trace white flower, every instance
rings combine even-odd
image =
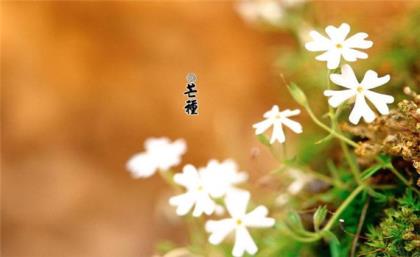
[[[321,51],[325,51],[324,53],[316,57],[317,60],[322,61],[327,61],[327,65],[328,69],[334,69],[338,67],[342,56],[345,61],[353,62],[359,59],[365,59],[369,56],[365,53],[355,49],[365,49],[369,48],[373,45],[373,41],[365,40],[368,36],[368,33],[359,32],[346,39],[350,31],[350,26],[346,23],[342,23],[339,28],[332,26],[327,26],[325,30],[328,36],[327,38],[316,31],[310,31],[310,36],[314,40],[305,44],[307,50],[316,52]]]
[[[294,116],[300,114],[300,110],[296,109],[292,110],[287,109],[281,112],[279,111],[279,107],[276,105],[274,105],[271,110],[266,112],[263,116],[266,120],[260,122],[253,125],[256,130],[256,135],[262,134],[272,126],[273,128],[272,135],[270,140],[270,144],[273,144],[276,140],[281,143],[285,143],[285,135],[283,130],[282,125],[286,126],[296,133],[302,133],[302,128],[301,124],[295,121],[289,119],[288,117]]]
[[[210,160],[204,170],[206,181],[209,186],[210,184],[212,189],[211,192],[212,196],[216,198],[222,197],[232,191],[240,190],[234,187],[236,185],[242,183],[246,181],[248,177],[247,173],[243,172],[239,172],[238,166],[235,161],[229,159],[222,162],[218,162],[217,160]]]
[[[246,212],[250,196],[248,192],[244,193],[237,193],[229,194],[225,199],[226,206],[231,218],[228,218],[220,220],[209,220],[206,224],[206,230],[210,233],[209,242],[216,245],[221,243],[232,231],[235,235],[235,241],[232,253],[234,257],[240,257],[246,252],[252,255],[256,253],[258,249],[247,228],[250,227],[261,228],[272,227],[276,221],[272,218],[267,217],[268,211],[265,206],[259,206],[249,213]]]
[[[175,183],[181,185],[187,189],[187,192],[173,197],[169,200],[170,205],[177,206],[177,215],[186,215],[195,205],[193,212],[193,216],[197,217],[203,214],[210,215],[216,211],[220,213],[220,208],[215,203],[213,199],[222,197],[229,193],[238,191],[240,191],[233,186],[244,181],[247,179],[247,174],[242,172],[238,172],[236,163],[231,160],[227,160],[221,163],[212,159],[205,168],[200,168],[198,171],[193,165],[186,165],[181,174],[175,174],[174,179]]]
[[[165,171],[174,166],[178,165],[181,161],[181,157],[186,151],[186,144],[183,139],[179,139],[171,143],[168,138],[150,138],[145,141],[145,147],[146,151],[141,153],[135,154],[126,164],[127,168],[132,174],[136,178],[148,177],[154,174],[158,170]]]
[[[250,0],[244,0],[239,2],[236,8],[239,14],[243,17],[245,21],[251,23],[255,23],[259,21],[262,21],[272,25],[276,25],[280,21],[284,14],[283,8],[278,1],[272,0],[260,0],[256,1]]]
[[[176,213],[181,216],[186,215],[193,207],[195,205],[193,212],[193,216],[198,217],[204,213],[210,215],[214,212],[216,208],[216,204],[210,195],[214,186],[208,184],[205,176],[207,175],[203,172],[203,168],[199,170],[189,164],[184,166],[183,172],[174,176],[174,180],[177,184],[181,185],[187,189],[187,192],[170,198],[169,201],[170,205],[177,206]]]
[[[328,101],[332,107],[337,107],[342,103],[349,99],[355,99],[355,103],[352,111],[349,117],[349,121],[354,124],[358,124],[362,116],[366,122],[369,123],[373,121],[376,116],[367,103],[365,99],[366,98],[370,101],[381,114],[386,115],[389,113],[389,109],[387,105],[393,102],[394,98],[391,96],[374,92],[369,89],[371,89],[384,85],[390,80],[390,76],[388,75],[379,78],[377,73],[369,69],[365,74],[361,83],[359,83],[350,65],[342,65],[341,74],[331,74],[330,79],[336,84],[347,89],[344,90],[337,91],[335,90],[327,90],[323,92],[325,96],[330,97]]]
[[[295,195],[299,193],[309,182],[313,180],[312,176],[308,175],[301,171],[296,169],[290,169],[287,171],[291,178],[292,177],[293,178],[293,182],[288,186],[287,190],[290,194]]]

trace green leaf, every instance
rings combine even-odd
[[[297,103],[303,106],[306,106],[307,104],[307,99],[305,94],[296,84],[292,82],[288,87],[290,93],[294,99]]]
[[[313,220],[314,226],[315,231],[319,231],[320,226],[325,220],[328,210],[326,207],[327,206],[322,206],[318,207],[313,216]]]
[[[362,172],[361,177],[362,180],[365,180],[371,177],[372,176],[378,171],[382,168],[383,168],[383,164],[381,163],[375,165],[370,167]]]
[[[335,243],[335,244],[339,245],[340,243],[338,239],[334,233],[328,230],[323,230],[325,231],[322,231],[323,238],[327,241],[331,243]]]

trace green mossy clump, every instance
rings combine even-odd
[[[397,200],[394,207],[385,210],[385,216],[381,221],[378,226],[374,227],[371,225],[368,229],[368,233],[366,233],[367,240],[360,248],[358,256],[375,257],[400,257],[407,256],[420,257],[420,201],[413,194],[411,190],[407,190],[407,193],[401,198]]]

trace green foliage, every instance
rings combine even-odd
[[[378,226],[369,225],[367,236],[367,242],[362,245],[359,255],[369,257],[385,257],[420,256],[420,202],[418,198],[414,196],[411,190],[407,190],[407,193],[401,198],[396,201],[396,206],[385,210],[385,216]]]

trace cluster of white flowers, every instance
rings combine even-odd
[[[224,203],[230,218],[207,221],[205,228],[210,233],[209,242],[216,245],[221,243],[232,231],[236,237],[232,253],[236,257],[240,257],[246,252],[254,255],[258,249],[247,228],[261,228],[274,226],[275,220],[267,217],[268,211],[266,207],[260,206],[247,214],[247,207],[250,197],[250,193],[235,186],[246,181],[248,177],[247,173],[239,171],[238,166],[233,160],[228,159],[222,162],[210,160],[206,167],[197,168],[190,164],[184,166],[182,172],[174,175],[173,179],[175,183],[185,188],[185,192],[179,195],[174,196],[169,199],[169,204],[176,207],[177,215],[184,216],[192,211],[192,216],[198,217],[204,214],[208,215],[224,213],[224,207],[216,203]],[[165,171],[179,164],[182,156],[186,150],[186,144],[181,138],[171,143],[168,138],[147,139],[145,143],[146,152],[134,155],[127,163],[127,168],[136,178],[149,177],[158,170]]]
[[[386,115],[390,113],[387,104],[391,104],[394,100],[393,96],[377,93],[370,90],[388,83],[390,79],[389,75],[379,77],[375,71],[369,70],[365,73],[364,77],[360,83],[349,63],[341,65],[341,74],[332,73],[329,77],[332,82],[337,85],[346,88],[343,90],[332,90],[328,89],[324,91],[324,95],[330,98],[328,100],[329,105],[335,108],[346,102],[355,104],[349,116],[349,121],[353,124],[357,125],[362,117],[366,123],[370,123],[375,119],[376,115],[366,101],[366,97],[381,115]],[[326,61],[328,69],[333,70],[339,67],[341,59],[352,63],[358,59],[366,59],[369,55],[357,49],[365,49],[369,48],[373,45],[372,41],[366,40],[368,34],[363,32],[357,33],[348,38],[347,37],[350,31],[350,27],[347,23],[343,23],[339,27],[327,26],[325,30],[327,37],[316,31],[310,31],[309,33],[313,41],[306,43],[305,46],[307,50],[316,52],[320,51],[325,52],[315,58],[320,61]],[[297,122],[290,120],[289,117],[297,115],[301,112],[297,109],[292,111],[287,109],[281,112],[278,106],[274,105],[270,111],[268,111],[263,115],[265,120],[253,125],[256,135],[260,135],[272,127],[272,135],[270,141],[271,145],[276,141],[283,144],[285,141],[285,136],[282,125],[286,126],[296,133],[302,133],[302,126]]]
[[[170,198],[168,203],[175,207],[177,215],[182,216],[191,213],[195,217],[216,214],[222,215],[225,206],[230,217],[219,220],[208,220],[204,228],[210,233],[209,240],[211,244],[220,244],[231,232],[236,236],[232,252],[233,256],[239,257],[246,253],[255,254],[258,249],[247,228],[265,228],[274,226],[275,219],[267,217],[268,209],[264,206],[259,206],[247,213],[247,208],[250,198],[250,193],[236,186],[246,181],[248,176],[245,172],[239,171],[238,166],[232,159],[221,162],[210,160],[206,166],[198,168],[190,164],[184,166],[181,173],[173,175],[173,182],[185,188],[185,192]],[[394,101],[393,97],[371,91],[371,89],[384,85],[391,79],[389,75],[379,77],[377,73],[371,70],[366,71],[363,80],[359,82],[351,66],[344,63],[341,67],[341,74],[335,73],[330,74],[330,79],[334,84],[346,88],[342,90],[325,90],[324,95],[329,97],[328,102],[332,107],[337,107],[346,102],[355,102],[349,117],[350,123],[357,124],[362,117],[367,122],[372,122],[376,115],[367,103],[366,97],[381,114],[385,115],[389,113],[388,105]],[[325,29],[328,38],[315,31],[311,31],[310,35],[313,40],[305,45],[309,51],[324,51],[316,59],[322,61],[326,61],[328,69],[333,70],[339,67],[341,59],[350,62],[367,58],[368,54],[356,49],[366,49],[371,47],[373,43],[365,38],[369,36],[365,33],[359,33],[347,38],[350,31],[350,26],[344,22],[339,27],[329,26]],[[181,163],[181,157],[186,151],[186,143],[182,138],[172,142],[167,138],[152,138],[145,141],[145,152],[134,155],[127,163],[127,167],[134,177],[139,178],[149,177],[158,170],[164,172]],[[263,114],[264,120],[253,125],[256,134],[260,135],[271,129],[272,133],[269,141],[271,145],[276,142],[284,143],[286,139],[283,125],[287,127],[296,133],[303,133],[301,124],[289,118],[300,114],[300,109],[280,111],[279,106],[275,105],[270,110]],[[288,188],[288,194],[279,195],[278,203],[283,203],[288,200],[288,195],[297,194],[312,177],[304,176],[298,171],[292,171],[292,175],[295,179]],[[270,17],[274,19],[278,16],[270,7],[273,3],[269,1],[259,3]]]
[[[346,101],[350,102],[354,102],[354,106],[349,117],[349,121],[354,124],[357,125],[362,117],[368,124],[375,119],[376,115],[366,102],[366,98],[370,101],[381,114],[385,115],[389,113],[388,104],[392,103],[395,99],[391,96],[377,93],[369,90],[386,84],[390,79],[390,75],[386,75],[380,78],[376,72],[369,70],[365,73],[363,80],[359,83],[355,75],[353,70],[349,64],[345,64],[341,66],[341,74],[330,74],[330,78],[332,82],[347,89],[338,91],[336,90],[325,90],[323,95],[330,97],[328,102],[333,107],[337,107]],[[325,31],[328,36],[327,38],[316,31],[311,31],[310,34],[313,40],[305,45],[306,49],[310,51],[326,51],[315,58],[320,61],[327,61],[327,65],[328,69],[336,69],[340,66],[341,57],[348,62],[353,62],[359,59],[364,59],[368,58],[368,54],[356,49],[365,49],[369,48],[373,45],[372,41],[366,40],[368,34],[363,32],[359,32],[348,38],[347,37],[350,31],[350,27],[347,23],[343,23],[339,27],[327,26]]]

